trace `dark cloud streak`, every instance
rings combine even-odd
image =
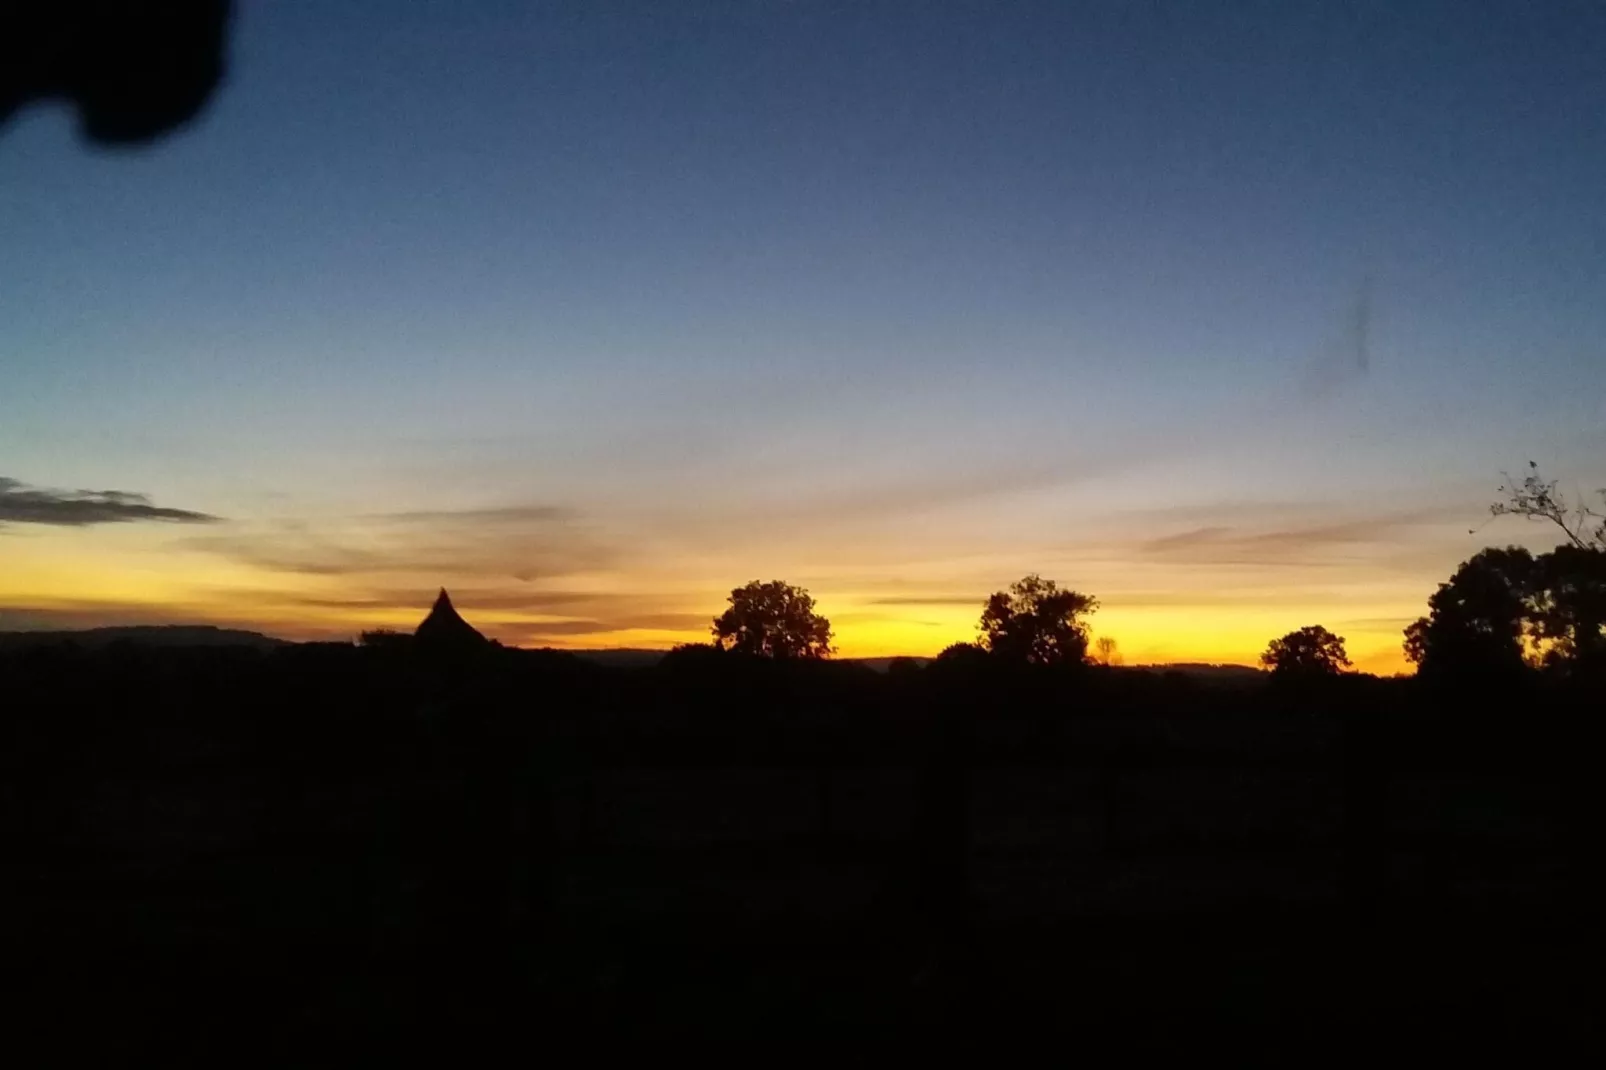
[[[210,514],[190,510],[157,506],[144,494],[112,490],[80,490],[70,491],[35,487],[12,478],[0,477],[0,528],[9,523],[67,527],[82,527],[103,524],[146,521],[188,524],[207,524],[220,522],[221,518]]]

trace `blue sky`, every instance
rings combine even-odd
[[[271,566],[242,546],[362,547],[441,570],[483,556],[489,570],[438,577],[513,601],[493,575],[532,597],[494,623],[532,641],[665,643],[700,628],[643,628],[599,605],[577,618],[536,611],[554,590],[646,591],[654,618],[688,621],[753,574],[809,579],[823,605],[838,600],[846,648],[960,640],[986,591],[1034,568],[1095,592],[1143,650],[1248,657],[1181,634],[1259,592],[1290,618],[1368,603],[1356,620],[1394,619],[1464,557],[1500,472],[1532,458],[1585,489],[1606,479],[1606,16],[1589,5],[773,3],[242,5],[227,86],[196,124],[138,153],[87,149],[64,110],[36,108],[0,134],[0,474],[39,487],[118,489],[225,519],[220,525],[0,531],[0,601],[17,618],[115,619],[156,606],[296,631],[296,606],[264,600],[335,576],[357,614],[319,607],[325,629],[413,613],[408,593],[436,582],[400,563],[387,578]],[[1205,555],[1190,565],[1146,546],[1155,539],[1218,528],[1307,539],[1295,574],[1267,563],[1252,582]],[[883,602],[913,587],[956,597],[974,587],[974,602],[920,631]],[[548,569],[521,566],[581,531],[610,552]],[[479,516],[470,554],[438,519],[387,534],[393,515]],[[37,578],[96,561],[70,589]],[[1518,524],[1481,541],[1538,537]]]

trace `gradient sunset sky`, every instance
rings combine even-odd
[[[1510,519],[1482,526],[1501,474],[1535,458],[1568,489],[1606,486],[1606,9],[1597,3],[883,3],[879,2],[244,4],[235,24],[230,80],[196,123],[140,152],[88,149],[64,109],[35,108],[0,131],[0,628],[209,621],[305,638],[417,623],[441,584],[482,631],[519,645],[660,646],[701,638],[732,586],[777,577],[809,587],[847,655],[928,654],[970,637],[986,594],[1031,570],[1100,597],[1095,633],[1116,637],[1128,661],[1252,661],[1273,635],[1318,622],[1345,636],[1360,668],[1401,669],[1400,632],[1457,563],[1488,543],[1554,544],[1546,532]]]

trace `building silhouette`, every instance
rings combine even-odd
[[[476,629],[465,621],[455,608],[445,588],[441,588],[437,598],[429,613],[418,626],[414,634],[415,642],[425,647],[436,649],[475,649],[489,646],[490,642]]]

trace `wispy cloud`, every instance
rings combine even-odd
[[[461,524],[505,524],[563,522],[577,519],[578,514],[574,510],[561,506],[535,504],[481,509],[455,510],[434,510],[373,514],[369,519],[404,524],[434,524],[438,523]]]
[[[382,570],[391,559],[380,553],[337,543],[306,532],[297,525],[284,525],[263,530],[190,537],[175,543],[180,548],[214,553],[265,571],[321,576],[341,576]]]
[[[973,591],[974,592],[944,594],[925,596],[891,596],[872,599],[865,604],[877,606],[901,607],[971,605],[978,605],[985,601],[989,592]]]
[[[670,613],[626,614],[606,619],[581,619],[503,623],[487,629],[505,637],[510,635],[521,640],[537,637],[563,637],[608,634],[628,631],[707,632],[713,619],[712,614]]]
[[[317,576],[352,577],[407,574],[434,577],[433,583],[479,577],[530,581],[607,568],[617,560],[616,552],[570,509],[548,505],[521,505],[494,509],[416,511],[372,515],[322,523],[284,522],[180,540],[182,548],[218,554],[263,571]]]
[[[1233,528],[1222,526],[1204,526],[1178,533],[1149,540],[1141,545],[1142,551],[1149,554],[1166,554],[1176,551],[1186,551],[1200,545],[1215,544],[1233,535]]]
[[[1334,626],[1340,628],[1348,628],[1363,632],[1377,632],[1402,631],[1418,618],[1412,617],[1364,617],[1338,621]]]
[[[44,605],[16,605],[0,606],[0,631],[73,630],[92,627],[194,623],[203,621],[201,615],[186,608],[140,606],[103,602],[80,601]]]
[[[1147,540],[1137,546],[1139,554],[1147,558],[1196,565],[1311,565],[1338,557],[1337,550],[1399,541],[1411,528],[1441,520],[1447,515],[1443,509],[1426,509],[1359,517],[1324,523],[1258,530],[1228,525],[1206,525]]]
[[[1217,609],[1276,609],[1311,605],[1314,601],[1326,605],[1350,605],[1365,606],[1376,599],[1367,588],[1298,583],[1253,586],[1240,589],[1215,586],[1197,587],[1167,587],[1155,589],[1101,588],[1099,594],[1101,604],[1110,609],[1173,609],[1181,607],[1207,607]]]
[[[540,614],[586,613],[595,614],[623,606],[633,606],[651,600],[651,596],[643,596],[581,591],[487,591],[459,585],[451,594],[458,607],[489,611]],[[406,587],[366,588],[348,595],[321,595],[287,596],[278,599],[285,605],[321,609],[365,611],[377,609],[427,607],[436,598],[436,586],[420,585]]]
[[[67,527],[80,527],[103,524],[148,521],[190,524],[218,523],[221,518],[202,512],[155,505],[147,495],[118,490],[63,490],[31,486],[13,478],[0,477],[0,527],[9,524],[28,524]]]

